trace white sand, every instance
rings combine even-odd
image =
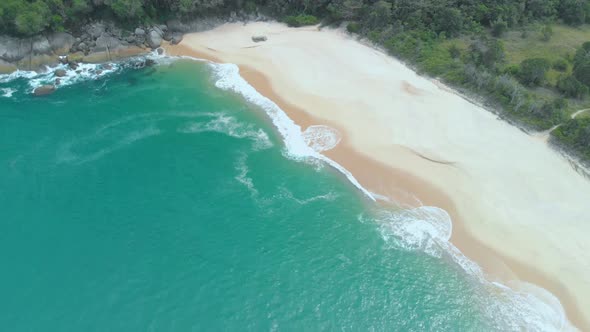
[[[221,60],[252,68],[269,78],[273,90],[287,102],[304,110],[319,119],[324,119],[345,131],[352,147],[375,160],[410,173],[431,183],[451,198],[469,233],[478,240],[495,251],[517,262],[533,267],[547,277],[564,286],[585,318],[590,316],[590,183],[574,171],[567,162],[543,142],[496,118],[493,114],[468,102],[429,80],[418,75],[395,59],[356,41],[343,32],[327,29],[320,32],[315,27],[292,29],[276,23],[228,24],[207,32],[191,34],[184,37],[183,45]],[[393,188],[368,188],[384,195],[395,195]],[[250,40],[252,35],[267,35],[268,42],[255,43]],[[424,158],[452,163],[443,165]]]

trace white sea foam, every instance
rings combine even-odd
[[[236,162],[236,166],[235,167],[238,173],[235,177],[236,180],[245,186],[249,191],[252,197],[257,197],[259,193],[258,192],[253,183],[253,179],[248,176],[249,170],[247,163],[247,158],[248,158],[247,154],[243,153],[239,157]]]
[[[339,171],[347,177],[351,183],[361,190],[370,200],[375,200],[372,196],[354,177],[349,171],[334,161],[324,156],[316,151],[307,144],[304,138],[300,127],[291,120],[284,111],[277,106],[274,102],[260,94],[255,88],[250,85],[240,76],[238,66],[234,64],[220,64],[210,63],[217,80],[214,84],[221,89],[231,91],[241,94],[246,100],[262,108],[269,117],[283,138],[288,156],[300,160],[313,159],[320,160],[330,165]]]
[[[360,215],[358,220],[364,223],[371,221],[379,225],[384,240],[398,249],[414,251],[420,251],[432,256],[452,260],[466,272],[480,282],[488,294],[480,299],[485,313],[498,330],[511,331],[564,331],[575,330],[568,321],[563,308],[558,299],[549,292],[541,288],[522,282],[515,282],[509,287],[500,283],[489,281],[481,267],[461,253],[449,240],[452,233],[452,222],[446,211],[433,207],[422,206],[418,208],[397,211],[385,210],[375,213],[376,217]]]
[[[212,113],[207,114],[213,118],[207,122],[197,122],[180,129],[179,131],[185,133],[212,132],[222,133],[229,136],[242,139],[242,138],[251,139],[254,143],[253,148],[256,150],[260,150],[267,149],[273,146],[273,145],[268,135],[265,131],[250,124],[244,124],[233,117],[222,113]]]
[[[325,194],[318,195],[307,198],[298,198],[294,196],[292,192],[287,189],[288,188],[280,187],[281,197],[287,198],[296,202],[301,205],[306,205],[313,202],[320,201],[333,201],[338,198],[338,194],[333,192],[329,192]]]
[[[140,130],[127,132],[124,136],[101,149],[82,153],[74,151],[97,141],[106,140],[106,138],[102,135],[95,135],[86,137],[79,140],[69,142],[58,147],[56,164],[70,164],[79,165],[98,160],[107,155],[124,148],[138,141],[160,134],[161,130],[154,127],[148,127]]]
[[[303,136],[305,143],[317,152],[321,152],[329,150],[334,148],[341,140],[341,136],[339,132],[334,128],[328,126],[322,125],[314,125],[309,127],[303,132]]]
[[[2,93],[2,97],[6,97],[8,98],[12,97],[12,96],[17,90],[10,88],[2,88],[0,90]]]

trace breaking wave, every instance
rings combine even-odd
[[[199,122],[191,124],[178,130],[184,133],[215,132],[221,133],[236,138],[244,139],[249,139],[255,142],[253,146],[254,150],[264,150],[272,147],[273,145],[268,135],[265,131],[250,124],[244,124],[233,117],[222,113],[212,113],[208,114],[213,120],[206,122]]]

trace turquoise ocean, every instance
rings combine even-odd
[[[406,211],[382,211],[343,169],[311,152],[301,141],[301,131],[273,104],[238,77],[237,67],[183,59],[156,58],[156,66],[144,67],[140,58],[117,64],[97,76],[98,66],[85,65],[83,74],[69,73],[55,93],[37,98],[30,93],[35,86],[54,79],[51,74],[20,72],[0,78],[0,331],[485,331],[558,330],[564,322],[563,312],[548,293],[545,299],[484,280],[476,264],[469,261],[447,241],[452,228],[445,211],[427,207]]]

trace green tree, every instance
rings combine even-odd
[[[580,25],[585,23],[588,10],[588,4],[586,0],[561,0],[558,8],[559,16],[566,23],[572,25]]]
[[[533,58],[531,59],[527,59],[521,62],[520,67],[519,73],[518,77],[523,84],[532,86],[541,85],[545,80],[547,71],[551,68],[551,64],[549,60],[542,58]]]
[[[439,33],[444,32],[448,36],[452,37],[458,35],[461,31],[463,27],[463,16],[460,10],[456,8],[447,7],[445,6],[436,11],[433,18],[433,25],[435,32]]]
[[[499,19],[493,23],[492,28],[492,35],[496,37],[500,37],[503,36],[506,31],[508,27],[507,23],[503,20],[501,19]]]
[[[563,77],[559,79],[556,86],[559,91],[565,95],[569,97],[577,98],[581,98],[588,93],[588,87],[578,81],[575,77],[571,76],[566,76],[568,77]]]
[[[495,69],[499,64],[503,63],[505,57],[503,44],[500,40],[483,38],[475,41],[470,45],[469,52],[472,62],[479,66],[484,66],[491,69]]]
[[[48,6],[42,0],[38,0],[26,6],[24,10],[17,14],[14,22],[17,32],[24,35],[31,36],[41,32],[49,25],[50,13]]]
[[[585,85],[590,86],[590,58],[586,57],[581,60],[575,64],[573,71],[574,77],[579,81],[585,84]]]
[[[110,6],[110,7],[114,14],[120,18],[129,19],[140,19],[144,17],[144,9],[142,0],[112,0]]]

